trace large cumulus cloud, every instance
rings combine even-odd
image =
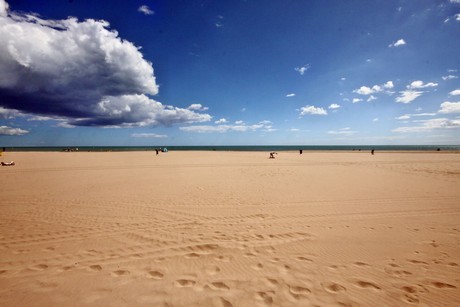
[[[6,1],[0,0],[0,77],[0,106],[25,113],[57,117],[63,119],[70,125],[108,126],[167,125],[178,123],[202,122],[211,120],[211,115],[196,112],[192,110],[166,106],[148,97],[158,93],[152,64],[144,59],[138,48],[130,42],[119,38],[117,32],[109,29],[109,25],[106,21],[92,20],[79,21],[75,17],[62,20],[46,20],[33,14],[21,14],[9,11]]]

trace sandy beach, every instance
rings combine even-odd
[[[373,156],[367,152],[281,152],[273,160],[264,152],[211,152],[170,152],[157,155],[153,152],[4,152],[0,161],[16,161],[16,166],[0,167],[0,305],[7,306],[356,306],[460,306],[460,153],[416,153],[378,152]]]

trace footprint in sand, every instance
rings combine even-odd
[[[261,300],[267,305],[271,306],[273,304],[273,300],[272,296],[276,293],[273,291],[269,291],[265,292],[257,292],[256,295],[256,299]]]
[[[434,282],[430,282],[430,285],[436,288],[443,288],[454,289],[458,287],[455,286],[447,283],[435,281]]]
[[[37,264],[39,265],[35,265],[33,268],[36,270],[44,270],[48,268],[48,265],[44,264]]]
[[[184,257],[188,259],[195,259],[200,257],[200,255],[196,253],[188,253],[190,254],[186,254]]]
[[[297,257],[296,260],[305,262],[310,263],[314,262],[312,261],[314,260],[301,256],[299,257]]]
[[[90,265],[89,268],[93,271],[100,271],[102,270],[102,266],[98,265]]]
[[[228,287],[224,282],[212,282],[212,283],[208,285],[212,290],[216,290],[225,291],[230,289],[229,285]]]
[[[250,266],[252,267],[252,268],[256,270],[260,270],[263,269],[263,264],[259,263],[255,264]]]
[[[354,265],[361,267],[364,266],[369,266],[369,264],[363,262],[357,261],[359,262],[354,262]]]
[[[215,260],[223,262],[230,262],[231,258],[231,257],[220,255],[216,257],[215,256]]]
[[[116,277],[125,276],[130,274],[130,272],[126,270],[117,270],[112,272],[112,276]]]
[[[375,283],[364,281],[358,281],[354,284],[360,288],[366,289],[370,289],[381,290],[381,288],[377,285]]]
[[[221,270],[218,266],[212,265],[208,265],[210,266],[206,266],[204,270],[208,275],[214,275],[220,272]]]
[[[164,274],[159,271],[149,271],[148,274],[149,277],[155,279],[157,279],[158,280],[163,278],[164,276]]]
[[[266,278],[266,283],[270,286],[278,286],[279,284],[278,280],[271,278]]]
[[[417,289],[415,287],[411,286],[404,286],[400,288],[402,289],[400,290],[403,290],[405,292],[410,293],[412,294],[417,292]]]
[[[298,299],[302,297],[305,297],[311,293],[311,290],[305,287],[299,286],[289,286],[289,291],[293,296],[294,298]]]
[[[179,287],[193,287],[196,283],[196,281],[187,279],[179,279],[174,282],[174,286]]]
[[[346,288],[343,286],[337,283],[331,282],[327,282],[329,283],[323,283],[322,285],[325,290],[331,293],[336,293],[346,291]]]

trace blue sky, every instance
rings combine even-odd
[[[460,0],[342,1],[170,1],[8,0],[0,0],[0,142],[2,146],[248,145],[437,144],[460,144]]]

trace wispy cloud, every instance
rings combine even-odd
[[[402,39],[397,40],[397,41],[390,44],[389,45],[390,49],[392,47],[397,47],[402,46],[406,44],[405,40],[401,38]]]
[[[353,98],[352,103],[358,103],[363,101],[363,99],[359,98]]]
[[[200,104],[192,104],[188,107],[187,108],[188,110],[199,111],[206,111],[210,108],[206,107],[205,107]]]
[[[287,97],[293,97],[297,95],[294,93],[290,93],[285,96]]]
[[[310,69],[311,65],[310,64],[306,64],[306,65],[299,67],[295,67],[294,70],[298,72],[300,75],[304,75],[307,70]]]
[[[29,133],[29,131],[19,128],[14,128],[7,126],[0,126],[0,135],[17,136],[25,135],[25,134]]]
[[[418,89],[424,89],[428,88],[437,87],[438,83],[431,82],[425,83],[424,82],[420,80],[416,80],[406,86],[407,89],[399,92],[400,95],[394,100],[397,102],[406,104],[410,103],[420,96],[425,92]]]
[[[169,136],[165,135],[152,133],[134,133],[130,135],[135,138],[166,138]]]
[[[232,125],[215,125],[217,126],[209,125],[205,125],[181,127],[179,128],[181,131],[199,133],[217,133],[238,132],[250,132],[259,131],[270,132],[275,131],[270,121],[262,121],[256,124],[250,125],[245,124],[241,121],[237,121],[240,123]]]
[[[442,78],[444,81],[449,80],[456,79],[459,77],[455,75],[445,75],[447,76],[442,76]]]
[[[224,124],[228,122],[227,119],[223,118],[220,119],[214,122],[216,124]]]
[[[431,82],[425,83],[420,80],[416,80],[418,81],[414,81],[409,85],[406,87],[409,89],[418,89],[432,87],[436,87],[439,85],[436,83]]]
[[[407,132],[422,132],[431,131],[437,129],[447,129],[460,128],[460,119],[451,120],[446,118],[436,118],[434,119],[425,120],[413,121],[419,125],[413,126],[406,126],[397,128],[392,130],[394,132],[406,133]]]
[[[332,103],[334,104],[329,105],[328,109],[337,109],[341,107],[339,104]]]
[[[460,101],[458,102],[451,102],[448,101],[441,103],[440,107],[442,108],[437,112],[446,114],[453,113],[460,113]]]
[[[457,89],[452,91],[448,94],[450,95],[454,95],[452,96],[456,95],[460,95],[460,89]]]
[[[312,105],[308,105],[303,107],[300,109],[300,114],[301,116],[306,115],[326,115],[328,114],[326,110],[320,107],[310,106]]]
[[[400,91],[400,96],[395,99],[396,102],[407,104],[410,103],[417,98],[423,94],[423,92],[422,91],[408,90],[403,90],[405,91]]]
[[[142,5],[138,8],[138,12],[140,12],[146,15],[153,15],[154,13],[154,11],[150,9],[147,5]]]
[[[328,131],[328,134],[339,135],[352,135],[357,133],[356,131],[352,131],[350,127],[346,127],[338,130],[334,130]]]

